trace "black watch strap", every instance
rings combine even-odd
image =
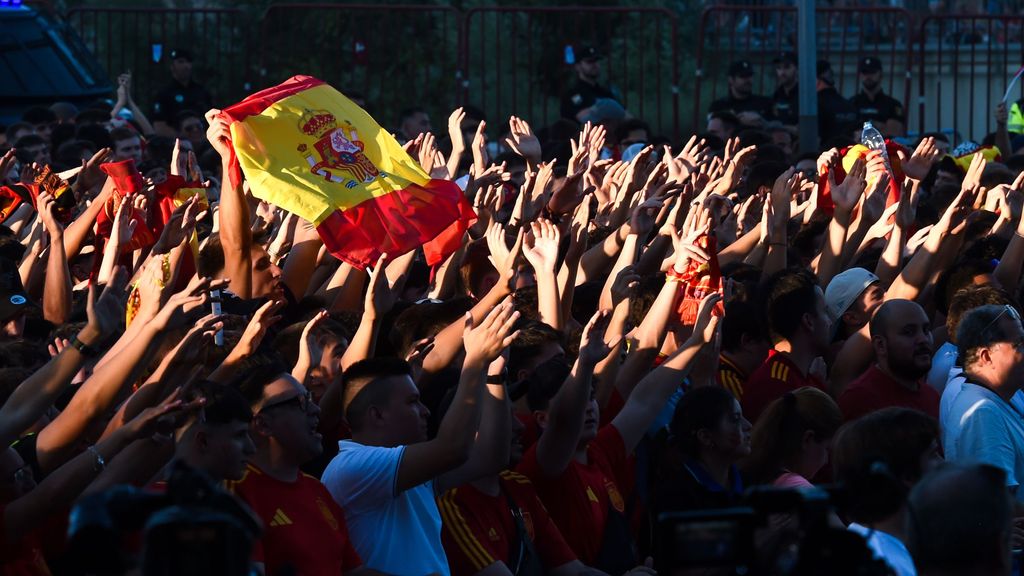
[[[71,341],[70,345],[76,349],[84,356],[89,357],[93,357],[98,354],[98,350],[82,342],[77,336]]]

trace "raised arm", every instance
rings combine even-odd
[[[523,250],[524,255],[533,268],[537,280],[538,302],[540,317],[541,321],[557,330],[562,330],[564,326],[559,296],[556,273],[558,261],[559,241],[560,235],[557,227],[547,220],[542,218],[532,223],[531,228],[532,234],[528,235],[526,245]]]
[[[46,364],[18,386],[0,409],[0,446],[8,446],[43,415],[70,383],[85,362],[87,353],[94,353],[107,337],[116,330],[124,313],[119,302],[127,279],[125,274],[119,272],[97,300],[95,287],[91,287],[87,307],[88,321],[85,327],[79,332],[71,346],[66,347]]]
[[[44,318],[53,324],[60,325],[67,321],[71,311],[72,299],[72,290],[71,277],[63,241],[64,227],[58,222],[54,213],[55,205],[55,200],[52,195],[42,191],[38,198],[39,214],[50,237],[50,244],[44,285],[43,298]]]
[[[841,257],[844,244],[852,218],[853,211],[865,189],[866,163],[861,159],[856,160],[842,184],[835,184],[835,174],[840,164],[838,151],[831,150],[818,162],[828,166],[827,178],[834,206],[834,214],[827,231],[826,241],[816,263],[811,265],[816,273],[822,286],[827,286],[833,277],[841,271]]]
[[[605,309],[595,314],[584,329],[581,340],[579,354],[570,374],[550,402],[547,425],[537,444],[537,461],[545,476],[557,477],[566,469],[576,452],[584,423],[587,406],[593,394],[592,379],[593,369],[597,362],[604,358],[617,343],[607,344],[604,339],[611,314]]]
[[[612,423],[622,435],[627,452],[632,452],[669,398],[686,377],[702,347],[711,342],[715,337],[719,318],[713,315],[713,310],[722,298],[720,294],[713,293],[703,299],[692,334],[665,362],[652,371],[639,382],[620,413],[613,419]]]
[[[232,142],[229,122],[221,115],[220,110],[212,109],[205,114],[208,123],[207,138],[222,160],[222,187],[219,208],[219,234],[224,255],[224,276],[230,279],[229,289],[236,295],[244,299],[252,299],[252,266],[251,257],[252,235],[250,224],[250,211],[241,182],[233,185],[229,175],[234,169],[230,162]]]
[[[512,328],[520,315],[514,310],[510,299],[506,299],[486,316],[481,322],[474,324],[468,313],[464,320],[464,338],[465,356],[460,380],[450,407],[441,423],[436,437],[430,441],[407,445],[397,472],[396,492],[401,492],[433,479],[440,479],[435,488],[438,493],[446,485],[442,476],[465,464],[469,458],[477,432],[480,427],[480,410],[485,387],[485,374],[490,363],[499,356],[504,348],[508,347],[519,333]]]

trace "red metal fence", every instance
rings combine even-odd
[[[152,96],[169,82],[168,55],[173,48],[187,48],[195,56],[194,75],[214,96],[217,102],[226,102],[243,96],[247,88],[244,81],[248,63],[248,52],[242,11],[235,9],[108,8],[78,8],[68,11],[66,18],[114,80],[121,72],[132,71],[135,100],[148,112]]]
[[[995,129],[993,109],[1002,98],[1013,75],[1024,63],[1024,17],[961,15],[927,17],[920,25],[917,59],[919,100],[918,105],[919,129],[939,127],[949,130],[959,139],[970,138],[978,141]],[[1024,87],[1018,85],[1009,99],[1011,103],[1024,95]]]
[[[692,96],[692,127],[701,130],[710,101],[725,95],[728,63],[743,58],[755,64],[755,93],[771,94],[775,87],[774,57],[796,47],[796,10],[790,7],[712,6],[701,14],[694,39],[680,35],[680,20],[674,11],[657,8],[587,7],[527,7],[478,8],[461,12],[448,6],[348,4],[274,4],[260,15],[235,9],[77,8],[65,15],[112,77],[125,70],[133,71],[136,99],[148,110],[149,99],[169,78],[166,59],[172,47],[185,47],[196,53],[195,77],[209,88],[218,102],[228,102],[299,72],[317,75],[347,92],[360,94],[383,123],[391,126],[400,108],[425,104],[438,125],[451,106],[467,103],[481,108],[499,131],[497,119],[518,113],[541,127],[559,118],[559,98],[575,78],[566,57],[566,47],[595,46],[605,54],[603,81],[617,87],[628,110],[664,135],[678,135],[684,124],[679,115],[679,98]],[[1024,61],[1024,17],[957,15],[925,17],[896,8],[818,9],[818,55],[832,63],[840,93],[851,97],[858,89],[855,65],[862,56],[872,55],[882,60],[884,91],[903,101],[910,115],[909,126],[920,131],[942,129],[979,140],[993,128],[992,108],[1000,99],[1010,76]],[[313,39],[336,39],[325,54],[314,54]],[[1024,85],[1012,97],[1024,95]],[[693,47],[695,58],[684,57]],[[692,85],[679,79],[692,76]]]
[[[725,96],[728,90],[726,72],[731,62],[742,59],[750,61],[755,69],[754,92],[771,96],[776,87],[774,60],[782,51],[797,52],[797,10],[792,7],[735,6],[713,6],[702,13],[697,36],[694,92],[693,125],[699,129],[703,127],[705,114],[712,100]],[[854,9],[850,8],[817,9],[818,59],[830,61],[836,77],[836,87],[841,94],[850,97],[858,90],[856,71],[859,60],[866,56],[875,56],[883,63],[883,90],[906,103],[910,99],[912,57],[911,16],[906,10],[891,8]]]
[[[601,83],[607,83],[621,95],[622,102],[629,112],[649,122],[656,133],[677,136],[679,127],[678,57],[677,43],[678,33],[677,18],[671,10],[655,8],[571,7],[501,7],[471,9],[465,13],[463,35],[465,42],[463,69],[466,73],[463,101],[480,107],[491,118],[506,118],[512,114],[521,115],[538,126],[547,125],[560,118],[560,100],[577,80],[568,55],[583,46],[594,47],[605,56]]]

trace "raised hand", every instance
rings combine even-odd
[[[316,330],[328,317],[328,312],[322,309],[305,326],[300,337],[298,358],[292,372],[292,376],[303,383],[312,367],[320,365],[323,354],[323,349]]]
[[[871,188],[863,199],[862,206],[862,218],[869,222],[875,222],[880,218],[885,208],[886,201],[888,196],[890,177],[887,172],[882,172],[876,180],[872,183]]]
[[[452,156],[461,156],[465,149],[465,143],[461,125],[464,120],[466,115],[462,107],[458,107],[450,115],[448,119],[448,132],[452,147]]]
[[[463,338],[463,344],[466,352],[464,364],[485,367],[499,356],[514,340],[520,332],[512,330],[520,315],[514,308],[511,301],[511,297],[507,297],[504,301],[489,312],[483,320],[474,326],[471,313],[467,313]]]
[[[711,343],[714,339],[717,326],[720,318],[715,314],[715,308],[722,300],[722,295],[718,293],[710,293],[702,299],[691,337],[692,340],[696,340],[703,344]]]
[[[901,150],[897,152],[905,176],[912,179],[920,181],[926,178],[932,167],[941,155],[941,151],[937,148],[933,137],[926,137],[919,143],[909,159],[906,156]]]
[[[135,440],[147,438],[158,432],[169,433],[176,427],[174,421],[179,419],[187,413],[200,409],[205,403],[205,398],[199,398],[190,402],[186,402],[180,398],[182,388],[178,388],[159,404],[145,409],[121,428],[128,438]]]
[[[532,164],[538,164],[541,160],[541,144],[538,138],[534,134],[530,126],[526,121],[514,116],[509,119],[510,137],[505,140],[505,144],[518,155],[522,157]]]
[[[77,179],[77,186],[80,193],[86,191],[103,182],[106,178],[106,176],[99,167],[110,159],[113,151],[109,148],[102,148],[95,153],[88,161],[83,160],[81,169],[78,174]],[[0,169],[0,174],[2,174],[2,169]]]
[[[413,344],[412,349],[405,355],[405,361],[410,365],[412,378],[414,382],[418,382],[423,372],[423,364],[426,358],[434,347],[434,337],[419,340]]]
[[[486,136],[486,122],[481,120],[477,127],[471,146],[474,162],[474,167],[477,173],[484,173],[488,164],[488,156],[486,148],[487,141]]]
[[[63,236],[64,228],[62,224],[56,219],[56,199],[48,192],[42,190],[37,198],[37,207],[44,226],[50,237],[51,242],[57,241]]]
[[[553,272],[557,264],[560,236],[558,228],[547,219],[539,219],[531,224],[532,233],[528,238],[523,250],[524,255],[536,272]]]
[[[578,363],[585,369],[590,369],[605,358],[621,342],[621,337],[610,343],[605,341],[606,334],[611,318],[611,312],[607,310],[598,310],[591,318],[583,330],[579,348]]]
[[[194,277],[188,286],[182,291],[172,295],[158,313],[152,322],[153,326],[158,329],[173,329],[187,324],[193,313],[207,304],[211,297],[210,292],[214,290],[222,290],[228,286],[229,280],[225,279],[213,280],[206,278]]]
[[[961,187],[962,190],[975,190],[979,189],[982,175],[988,162],[980,152],[976,152],[973,157]]]
[[[206,112],[205,117],[208,125],[207,134],[207,138],[217,153],[224,159],[229,158],[232,150],[232,140],[229,121],[224,117],[219,109],[212,109]]]
[[[281,320],[282,316],[276,314],[285,306],[285,300],[269,300],[258,309],[248,323],[238,343],[230,354],[243,358],[247,358],[256,352],[259,347],[269,328]]]
[[[386,266],[388,261],[388,253],[380,256],[375,266],[367,270],[369,277],[368,287],[364,302],[364,313],[370,314],[375,318],[379,318],[387,314],[394,306],[398,298],[398,294],[395,290],[395,286],[402,285],[403,277],[398,277],[394,283],[390,283],[385,273]]]
[[[195,195],[174,210],[165,225],[160,237],[153,248],[153,254],[163,254],[180,245],[190,237],[195,229],[197,222],[203,218],[205,214],[199,201],[199,196]]]
[[[613,306],[616,306],[623,301],[633,296],[640,284],[641,278],[635,271],[635,266],[631,264],[622,268],[617,275],[610,288],[612,298]]]
[[[97,288],[95,284],[90,286],[87,301],[87,327],[94,331],[97,338],[104,338],[112,334],[120,328],[125,318],[125,290],[129,277],[123,267],[117,267],[97,298]]]
[[[839,165],[837,158],[828,171],[828,180],[830,187],[832,199],[836,206],[848,214],[850,214],[856,206],[866,187],[866,161],[862,158],[858,158],[854,163],[842,184],[835,184],[835,172]]]

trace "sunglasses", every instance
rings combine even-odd
[[[993,320],[989,322],[981,332],[984,335],[998,322],[1000,318],[1007,314],[1019,324],[1021,323],[1021,316],[1013,306],[1009,305],[1004,305],[1003,309],[997,314]],[[1007,342],[1017,349],[1020,350],[1024,349],[1024,341],[1019,341],[1015,342]]]
[[[308,413],[312,404],[314,404],[313,396],[311,391],[307,390],[303,393],[284,400],[263,406],[259,411],[260,414],[270,410],[283,407],[296,406],[304,413]]]

